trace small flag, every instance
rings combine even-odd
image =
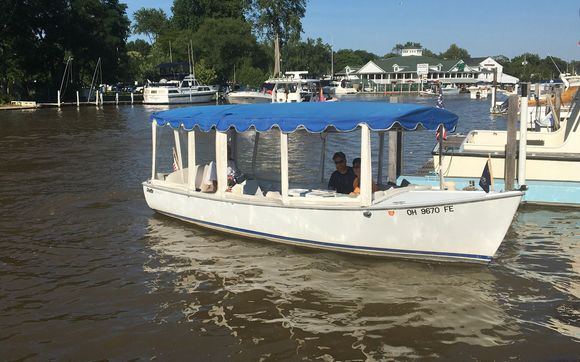
[[[487,193],[489,193],[490,189],[491,179],[491,175],[489,165],[489,159],[485,164],[479,183],[479,186]]]
[[[179,165],[178,158],[175,148],[175,147],[172,148],[173,156],[173,170],[174,172],[178,170],[179,169]]]

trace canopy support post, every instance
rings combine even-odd
[[[220,132],[216,130],[215,148],[216,158],[217,189],[216,193],[222,198],[228,187],[227,176],[227,132]]]
[[[252,160],[252,175],[255,179],[256,177],[256,163],[258,148],[260,134],[256,129],[256,134],[255,134],[253,151]]]
[[[184,183],[183,166],[182,158],[181,145],[180,139],[179,130],[175,129],[174,132],[174,139],[176,148],[176,152],[178,164],[177,163],[178,168],[181,172],[181,182]]]
[[[196,160],[195,137],[195,131],[191,130],[188,134],[188,144],[187,148],[188,152],[188,190],[195,191],[195,180],[197,172],[196,167]]]
[[[378,178],[377,182],[378,186],[381,186],[382,184],[383,162],[384,164],[384,145],[385,135],[384,131],[380,131],[379,134],[379,145],[378,164],[378,168],[377,175]]]
[[[361,124],[361,165],[360,188],[361,206],[370,206],[372,203],[372,170],[371,149],[370,128],[365,124]]]
[[[324,172],[325,168],[326,150],[326,143],[327,133],[323,132],[321,135],[322,140],[321,151],[320,172],[320,181],[323,185],[325,181]]]
[[[156,121],[151,122],[152,132],[152,169],[151,180],[155,180],[156,178],[156,146],[157,126]]]
[[[288,135],[280,130],[280,142],[281,164],[281,192],[282,200],[283,204],[287,204],[288,200],[289,179],[288,174]]]
[[[444,190],[444,178],[442,164],[443,147],[443,143],[445,131],[445,128],[442,123],[439,127],[439,157],[438,161],[439,167],[439,172],[440,190]]]

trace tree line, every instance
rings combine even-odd
[[[274,73],[274,40],[279,39],[282,70],[307,70],[314,77],[330,74],[332,58],[335,72],[347,66],[361,66],[373,59],[397,56],[404,47],[421,47],[421,43],[411,42],[396,44],[387,54],[379,55],[363,50],[342,49],[333,51],[330,45],[319,39],[301,39],[303,18],[306,10],[306,0],[174,0],[169,15],[160,9],[142,8],[133,14],[133,24],[128,18],[126,5],[115,0],[4,0],[0,4],[0,102],[12,99],[54,99],[59,88],[67,60],[72,59],[72,76],[66,80],[73,84],[66,89],[79,89],[91,85],[99,57],[101,62],[99,83],[116,84],[141,84],[147,80],[158,80],[160,75],[158,64],[170,62],[189,62],[192,53],[197,78],[204,83],[218,83],[235,82],[256,87]],[[526,81],[537,81],[556,77],[559,71],[574,71],[580,63],[526,53],[510,59],[501,55],[493,57],[504,66],[504,72]],[[448,50],[438,54],[424,48],[423,54],[444,59],[466,59],[471,56],[467,50],[451,44]],[[132,33],[145,39],[127,40]]]

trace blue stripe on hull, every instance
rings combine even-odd
[[[266,233],[234,227],[219,224],[200,220],[177,215],[165,212],[154,210],[169,216],[201,225],[206,227],[222,229],[257,237],[276,239],[284,242],[313,247],[317,246],[321,248],[334,249],[344,249],[353,252],[367,253],[371,252],[375,254],[405,254],[436,258],[454,258],[467,259],[480,262],[490,262],[492,258],[484,255],[456,253],[442,252],[409,250],[399,249],[383,248],[364,246],[355,246],[340,244],[323,242],[289,237]]]

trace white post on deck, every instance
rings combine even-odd
[[[61,99],[60,90],[57,90],[57,105],[59,109],[61,106]]]
[[[99,92],[100,91],[96,90],[95,97],[95,106],[99,107],[98,106],[99,102]]]
[[[216,130],[216,138],[215,147],[216,159],[217,187],[217,194],[223,197],[228,187],[227,180],[227,132],[220,132]]]
[[[372,172],[371,149],[370,128],[365,124],[361,124],[361,165],[360,188],[361,206],[370,206],[372,203]]]
[[[288,200],[289,179],[288,170],[288,135],[280,130],[280,142],[281,164],[281,190],[282,201],[285,205]]]
[[[134,101],[134,96],[133,92],[130,93],[131,101],[131,105],[133,105]]]
[[[156,177],[156,142],[157,126],[156,121],[151,122],[152,132],[152,169],[151,180],[154,180]]]
[[[176,128],[174,131],[174,138],[176,150],[177,159],[178,163],[178,168],[181,172],[181,182],[184,183],[183,165],[182,158],[181,146],[179,132]]]
[[[115,100],[117,106],[119,103],[119,96],[118,92],[116,93],[115,94]]]
[[[378,177],[377,183],[379,186],[382,185],[383,161],[384,163],[384,145],[385,135],[384,131],[380,131],[379,134],[379,147],[378,164],[377,179]]]
[[[77,89],[76,94],[76,102],[78,108],[80,105],[79,91]]]
[[[188,189],[195,191],[195,180],[197,172],[196,167],[196,161],[195,138],[195,131],[191,130],[188,134],[188,144],[187,148],[188,152]]]
[[[520,129],[519,146],[518,169],[518,183],[520,187],[526,183],[526,171],[527,133],[528,101],[527,96],[520,98]]]

